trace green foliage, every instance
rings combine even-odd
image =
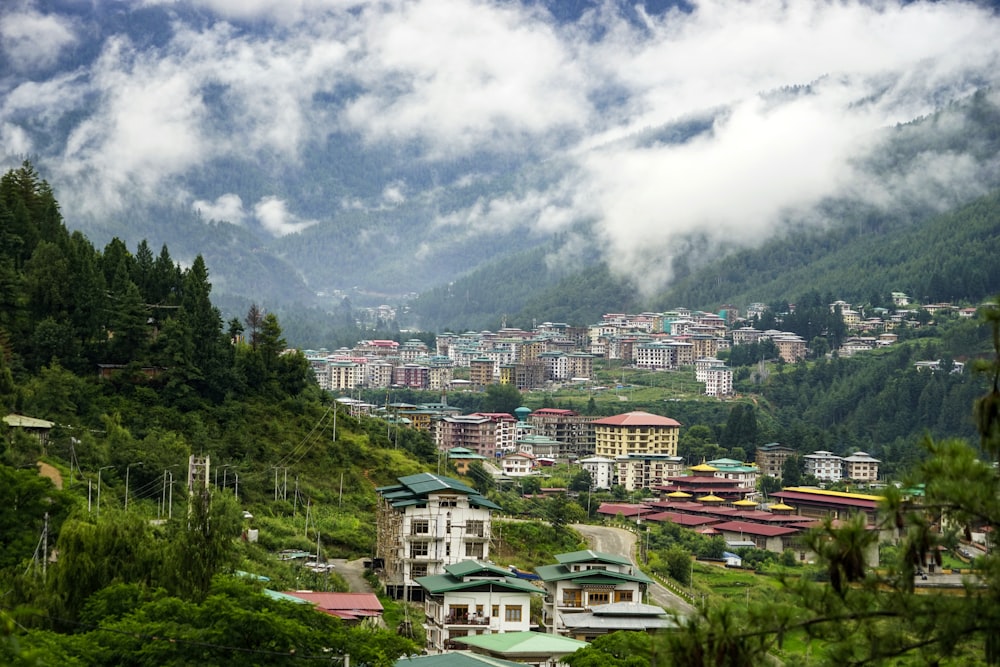
[[[585,543],[579,534],[567,526],[555,527],[540,521],[497,521],[494,525],[494,533],[497,537],[496,545],[491,551],[492,557],[496,562],[506,565],[514,565],[520,569],[528,571],[539,565],[551,563],[553,554],[573,552],[586,547]]]
[[[654,664],[659,664],[654,641],[650,634],[643,632],[632,632],[620,631],[597,637],[590,645],[564,657],[561,661],[570,667],[647,667]]]

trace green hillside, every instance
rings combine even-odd
[[[289,351],[276,315],[256,309],[226,323],[212,302],[208,267],[200,256],[186,269],[173,262],[166,246],[156,256],[144,242],[133,252],[117,239],[98,251],[80,233],[68,234],[50,186],[27,164],[0,178],[0,406],[11,422],[0,424],[0,581],[5,594],[0,616],[0,664],[237,664],[236,655],[257,664],[277,664],[348,651],[357,664],[386,665],[417,646],[387,629],[350,628],[320,613],[260,596],[261,581],[231,577],[236,569],[266,576],[277,589],[312,587],[325,591],[343,585],[337,577],[320,578],[280,563],[273,552],[287,548],[321,551],[325,557],[357,558],[372,553],[375,488],[435,464],[434,444],[417,431],[387,432],[383,421],[356,419],[335,409],[316,387],[304,355]],[[191,456],[211,459],[209,472],[201,493],[189,493],[189,460]],[[256,543],[237,539],[252,529],[259,533]],[[20,629],[16,641],[9,639],[15,616]],[[40,424],[49,426],[44,438],[30,430]]]
[[[657,298],[658,306],[680,305],[713,308],[725,303],[743,305],[755,301],[794,301],[808,288],[852,302],[886,304],[891,291],[902,291],[923,302],[956,301],[979,301],[1000,289],[1000,265],[995,260],[1000,249],[1000,191],[995,191],[959,208],[909,225],[898,224],[874,232],[851,226],[820,233],[795,233],[768,243],[758,249],[738,252],[687,276]]]

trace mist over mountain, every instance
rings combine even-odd
[[[154,248],[165,242],[181,262],[204,254],[216,293],[269,302],[331,303],[339,289],[382,298],[443,287],[478,267],[542,247],[547,286],[586,263],[599,262],[650,297],[725,253],[762,246],[770,239],[859,221],[903,230],[906,223],[949,210],[991,191],[999,183],[997,133],[993,122],[1000,70],[1000,19],[988,2],[649,2],[484,2],[476,0],[353,2],[342,0],[93,0],[19,0],[0,7],[0,161],[5,169],[29,157],[54,186],[68,225],[82,230],[99,246],[118,235],[132,248],[145,237]]]

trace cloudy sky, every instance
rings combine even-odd
[[[976,4],[960,2],[694,0],[691,12],[623,12],[615,3],[597,4],[573,22],[558,22],[537,6],[476,0],[133,0],[63,0],[76,12],[56,13],[40,0],[3,0],[0,10],[0,149],[7,165],[28,154],[43,157],[64,209],[98,217],[122,208],[132,196],[164,200],[201,210],[203,215],[286,235],[322,222],[301,212],[292,193],[271,194],[252,201],[240,192],[190,192],[183,178],[215,156],[259,154],[297,164],[306,148],[333,133],[347,133],[372,146],[413,145],[430,167],[486,151],[569,164],[564,176],[543,188],[511,193],[442,215],[436,223],[483,230],[501,224],[555,231],[580,220],[593,220],[615,267],[657,286],[670,278],[662,269],[679,235],[695,230],[725,242],[753,243],[766,236],[782,217],[806,210],[825,197],[848,193],[888,207],[896,196],[918,196],[930,180],[940,188],[960,184],[971,194],[982,188],[969,157],[932,153],[889,183],[872,183],[859,165],[878,145],[880,130],[927,114],[984,86],[996,86],[1000,70],[1000,19]],[[100,17],[142,8],[171,12],[170,31],[153,46],[141,44]],[[638,132],[715,113],[712,130],[680,146],[637,141]],[[398,206],[417,194],[404,179],[386,183],[380,200],[349,205]],[[811,94],[779,97],[776,90],[810,84]]]

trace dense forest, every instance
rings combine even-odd
[[[384,428],[341,415],[321,396],[302,353],[288,351],[278,317],[252,304],[243,317],[225,321],[210,299],[209,269],[200,256],[187,269],[174,262],[165,246],[156,254],[143,242],[132,252],[118,239],[97,251],[82,234],[67,232],[51,187],[27,163],[0,178],[0,401],[4,410],[54,424],[44,439],[14,425],[0,425],[0,662],[7,664],[271,664],[350,653],[355,664],[387,665],[416,645],[390,631],[353,628],[314,610],[264,597],[260,579],[232,576],[240,568],[269,577],[273,586],[291,588],[307,583],[268,554],[277,547],[314,545],[345,555],[364,555],[373,527],[357,518],[373,509],[374,486],[425,468],[435,460],[432,443],[410,430],[392,437]],[[209,484],[189,486],[186,473],[190,455],[209,456],[215,473]],[[245,507],[255,507],[259,543],[239,541],[247,526]],[[312,506],[312,531],[290,531],[305,504]],[[44,461],[46,476],[33,469]]]

